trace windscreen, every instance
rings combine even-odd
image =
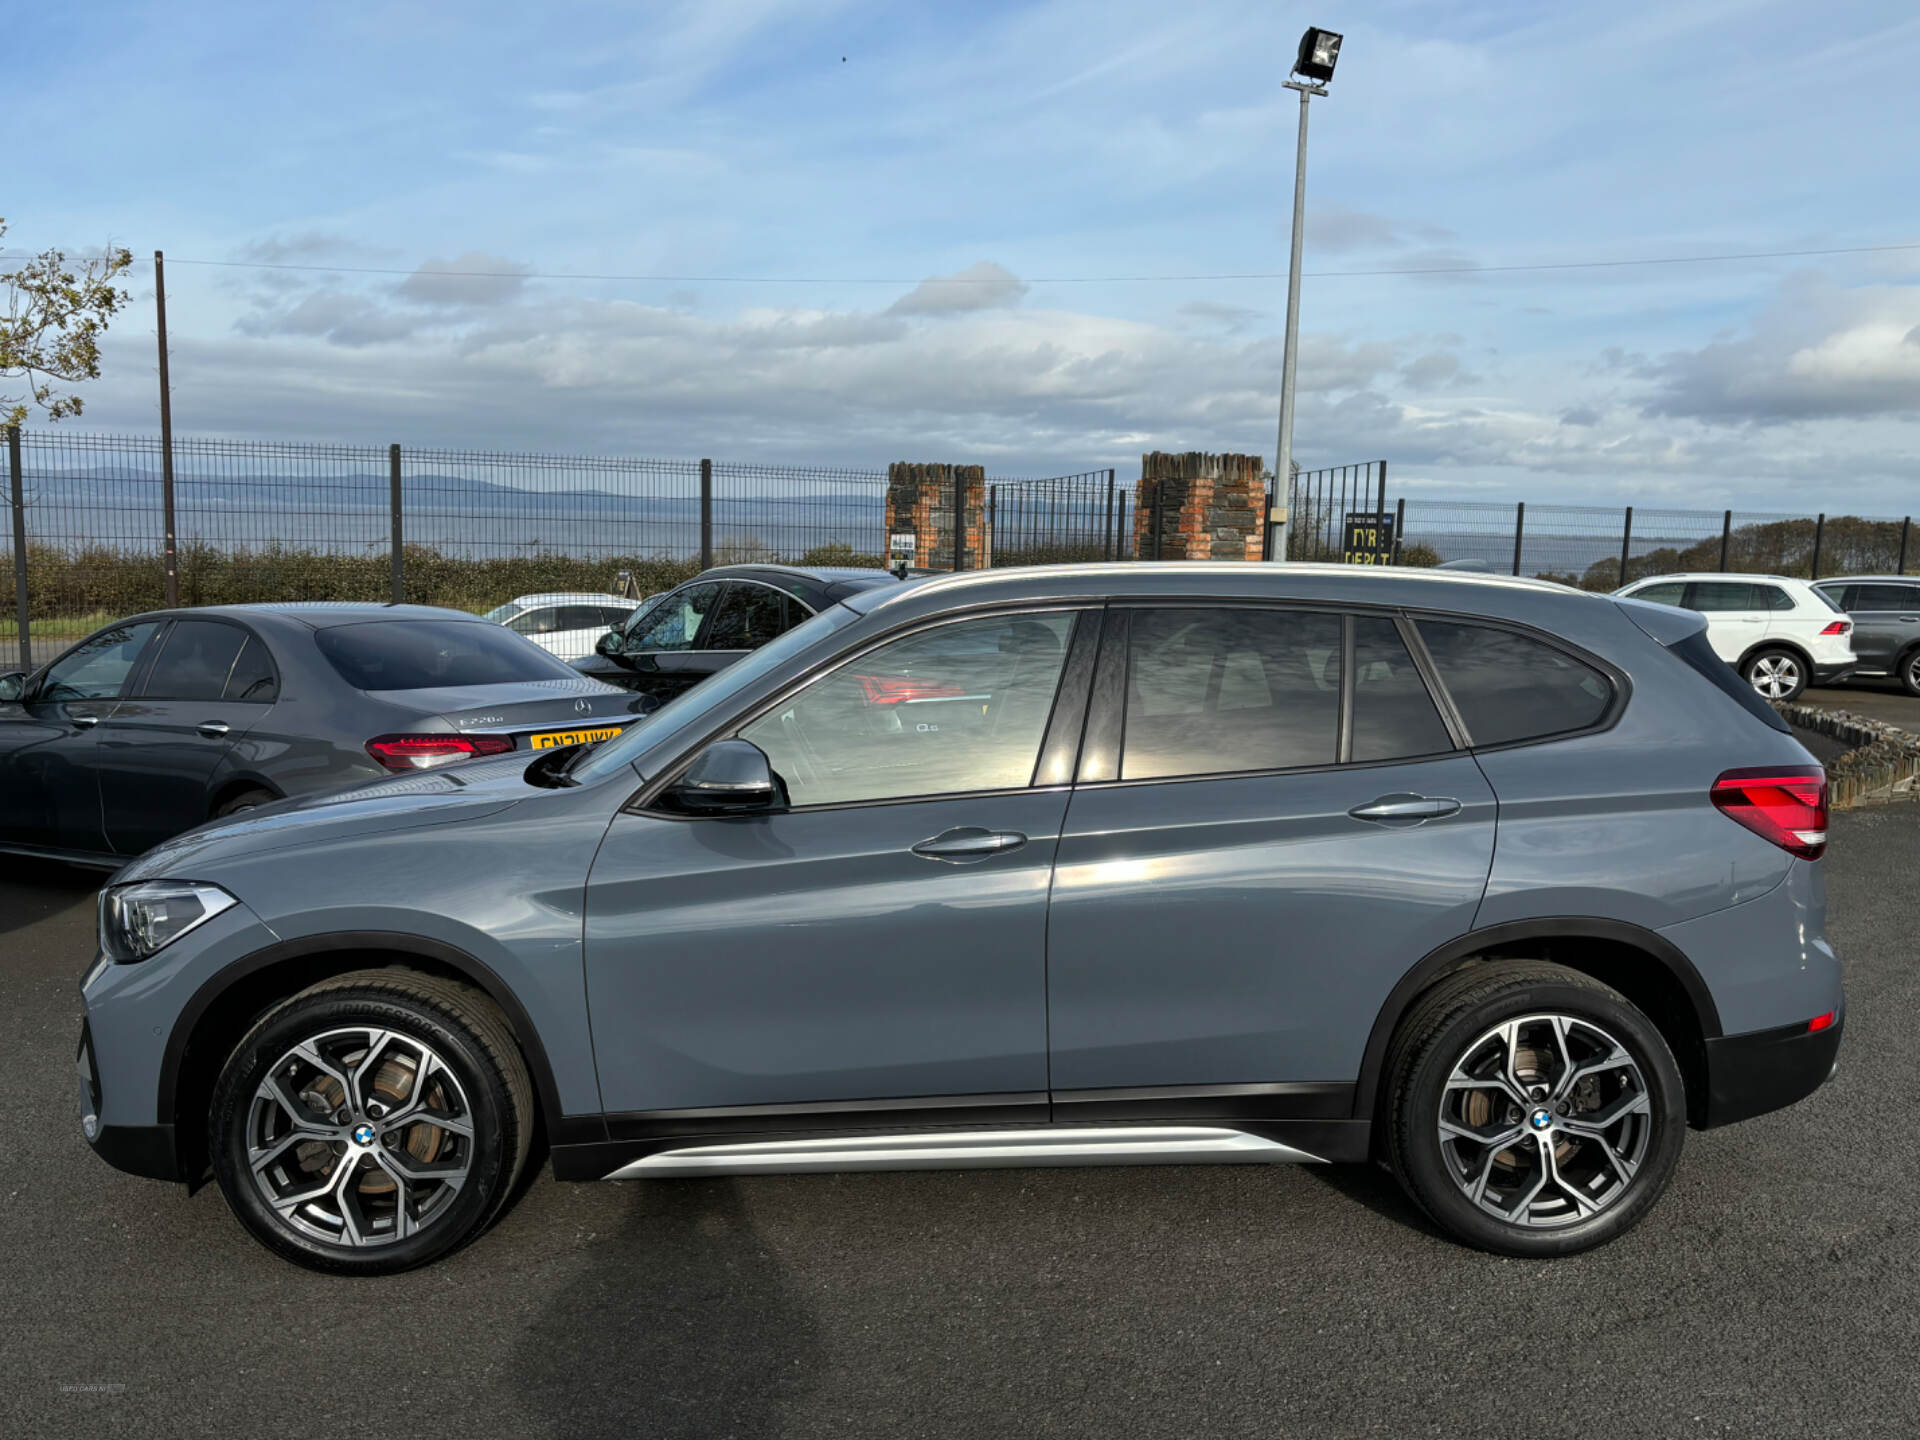
[[[516,601],[503,604],[485,613],[481,618],[486,621],[498,624],[503,624],[521,611],[524,607]]]
[[[506,629],[476,621],[394,620],[340,626],[317,631],[315,640],[321,652],[348,685],[369,692],[494,685],[581,678],[579,673],[536,645]]]
[[[827,635],[855,621],[858,617],[843,605],[833,605],[732,665],[678,696],[618,736],[604,742],[585,757],[571,773],[588,783],[628,764],[657,738],[693,721],[768,674],[778,670]]]

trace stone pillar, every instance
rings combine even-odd
[[[1142,473],[1136,495],[1134,526],[1135,553],[1140,559],[1257,561],[1263,559],[1265,495],[1262,458],[1255,455],[1151,452],[1142,456]],[[1156,525],[1159,549],[1155,555]]]
[[[886,505],[887,533],[913,533],[916,537],[915,567],[937,571],[954,569],[955,497],[960,496],[965,504],[965,568],[983,568],[991,562],[991,547],[986,514],[984,468],[976,465],[896,462],[889,466]]]

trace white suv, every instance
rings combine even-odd
[[[1708,620],[1708,640],[1715,652],[1730,664],[1768,701],[1791,701],[1809,684],[1832,684],[1852,672],[1857,662],[1851,643],[1852,623],[1838,604],[1807,581],[1774,575],[1708,573],[1653,576],[1621,588],[1616,595],[1697,611]]]

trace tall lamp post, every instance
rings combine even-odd
[[[1283,87],[1299,91],[1300,103],[1288,289],[1284,337],[1283,370],[1274,480],[1277,503],[1269,524],[1268,559],[1285,562],[1292,495],[1291,468],[1297,358],[1299,296],[1303,245],[1304,204],[1309,104],[1313,95],[1326,96],[1342,43],[1342,35],[1312,26],[1303,34],[1292,70],[1293,77]]]

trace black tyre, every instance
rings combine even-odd
[[[221,819],[274,802],[281,797],[263,788],[257,788],[242,792],[228,798],[215,808],[212,818]]]
[[[1442,982],[1418,1002],[1398,1030],[1388,1054],[1387,1149],[1392,1168],[1413,1199],[1446,1231],[1469,1244],[1501,1254],[1536,1257],[1570,1254],[1604,1244],[1636,1225],[1664,1191],[1683,1148],[1686,1119],[1684,1084],[1665,1039],[1648,1019],[1612,988],[1557,965],[1517,960],[1474,966]]]
[[[1895,669],[1895,675],[1900,681],[1904,690],[1910,695],[1920,697],[1920,647],[1916,647],[1901,657]]]
[[[499,1010],[477,990],[410,970],[388,969],[352,972],[307,988],[261,1016],[231,1053],[216,1087],[209,1113],[209,1151],[218,1183],[235,1215],[268,1249],[314,1270],[355,1274],[390,1274],[436,1260],[479,1234],[505,1205],[527,1161],[535,1112],[525,1065]]]
[[[1779,702],[1796,700],[1806,686],[1810,677],[1808,664],[1797,652],[1781,647],[1768,647],[1755,652],[1746,658],[1741,667],[1742,676],[1764,700]]]

